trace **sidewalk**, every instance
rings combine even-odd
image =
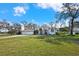
[[[10,38],[17,37],[26,36],[28,35],[14,35],[10,36],[0,37],[0,39]]]

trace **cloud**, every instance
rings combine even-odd
[[[37,3],[37,6],[42,8],[43,9],[51,8],[56,11],[63,11],[61,10],[62,4],[63,3]]]
[[[24,14],[26,14],[26,10],[27,10],[29,9],[23,6],[18,6],[13,8],[14,10],[14,16],[20,16]]]

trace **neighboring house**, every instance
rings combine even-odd
[[[0,32],[8,32],[9,30],[9,23],[5,22],[0,22]]]
[[[52,27],[48,24],[45,24],[42,26],[41,27],[43,31],[43,34],[48,34],[52,35],[56,33],[56,31],[54,27]]]
[[[37,30],[38,30],[38,35],[51,34],[55,34],[55,29],[50,27],[51,26],[49,26],[45,24],[39,27],[35,25],[31,24],[33,25],[29,24],[25,26],[22,24],[21,27],[21,33],[25,35],[31,34],[30,35],[34,34],[34,31]]]
[[[12,29],[13,29],[17,32],[21,31],[21,25],[17,23],[14,23],[12,27]]]
[[[35,31],[38,31],[37,35],[38,33],[38,35],[51,34],[55,34],[56,33],[56,29],[53,27],[52,27],[48,24],[44,24],[41,26],[35,25],[37,24],[30,23],[25,25],[23,24],[21,25],[17,23],[15,23],[12,25],[11,26],[8,22],[2,21],[4,22],[0,22],[0,32],[6,32],[15,31],[17,33],[15,34],[20,33],[24,35],[30,35],[34,34]]]
[[[74,34],[79,33],[79,21],[75,21],[74,24],[74,29],[73,30]]]
[[[34,30],[36,30],[37,29],[37,25],[30,23],[26,25],[23,25],[22,23],[21,28],[21,34],[25,35],[29,35],[27,34],[31,35],[34,34]]]
[[[26,35],[30,34],[31,35],[32,35],[34,30],[33,30],[27,26],[21,25],[21,34]]]
[[[1,30],[0,28],[0,32],[8,32],[10,31],[6,28],[2,28]]]

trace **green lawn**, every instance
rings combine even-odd
[[[20,56],[40,56],[38,55],[45,56],[56,56],[54,55],[60,56],[64,56],[62,55],[69,56],[67,55],[71,56],[73,55],[77,56],[78,55],[79,57],[79,44],[78,43],[79,39],[79,35],[73,36],[66,36],[68,35],[64,36],[65,35],[61,36],[60,35],[46,36],[37,36],[31,35],[33,36],[26,36],[13,38],[1,39],[0,40],[0,55],[7,55],[11,56],[9,55],[17,56],[15,55]]]
[[[0,37],[11,36],[10,34],[0,34]]]

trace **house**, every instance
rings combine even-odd
[[[79,21],[74,21],[74,25],[73,32],[74,34],[79,33]]]
[[[2,28],[1,30],[0,28],[0,32],[8,32],[10,31],[6,28]]]
[[[50,35],[48,34],[52,35],[56,33],[56,29],[55,28],[50,26],[51,25],[45,24],[41,25],[43,26],[38,26],[34,24],[30,23],[31,24],[23,25],[22,23],[21,28],[21,34],[26,35],[34,35],[32,34],[39,35],[43,35],[45,34]],[[36,34],[35,32],[36,30]]]
[[[1,22],[0,20],[0,32],[8,32],[9,30],[9,23],[5,22]]]
[[[26,35],[30,35],[34,34],[34,29],[35,31],[38,27],[36,24],[30,23],[26,25],[21,24],[21,34]]]
[[[44,34],[52,35],[56,33],[56,31],[54,27],[52,27],[48,24],[43,24],[41,27],[43,31],[43,35]]]
[[[24,26],[22,23],[21,28],[21,34],[24,35],[29,35],[27,34],[32,35],[33,34],[33,30],[27,26]]]

